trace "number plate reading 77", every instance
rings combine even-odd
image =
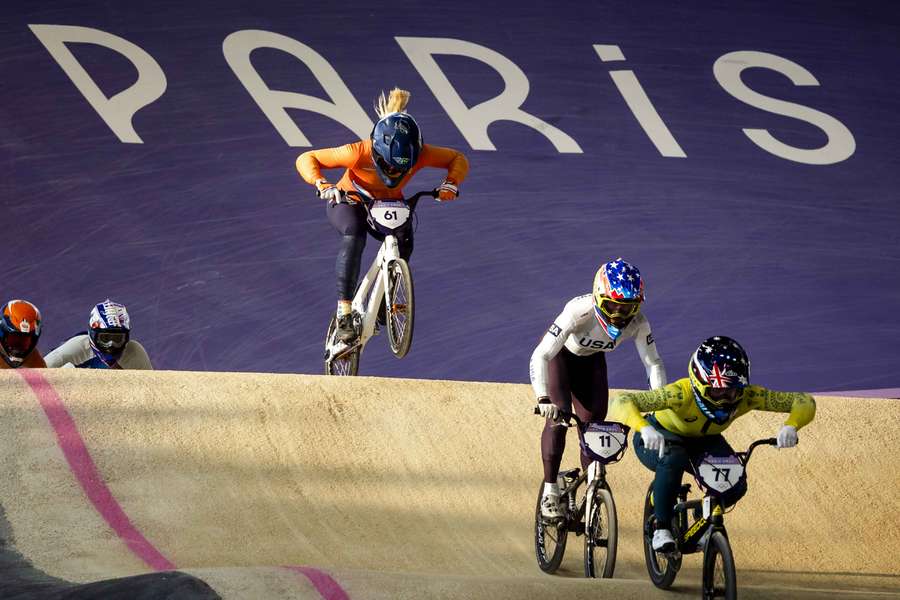
[[[372,206],[370,211],[374,220],[380,225],[388,228],[395,229],[405,224],[408,220],[411,212],[409,206],[403,202],[376,201]]]
[[[705,455],[697,469],[697,475],[700,485],[714,493],[724,493],[739,483],[744,475],[745,468],[737,456],[719,456]]]

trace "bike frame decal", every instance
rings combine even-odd
[[[717,456],[707,454],[694,466],[695,476],[698,483],[702,488],[710,493],[717,495],[723,494],[740,483],[745,478],[745,466],[737,455]]]
[[[580,437],[581,446],[586,455],[597,461],[606,464],[619,461],[627,448],[628,427],[616,422],[591,422],[585,428]]]

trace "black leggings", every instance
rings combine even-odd
[[[548,389],[551,402],[558,407],[569,411],[573,410],[583,422],[605,420],[609,396],[605,353],[600,352],[587,356],[577,356],[564,348],[549,362],[548,377]],[[567,428],[548,421],[542,433],[541,446],[544,471],[544,482],[555,483],[564,451]],[[585,469],[592,460],[581,453],[581,466]]]
[[[335,204],[328,202],[326,208],[326,213],[329,221],[342,236],[336,262],[337,290],[339,300],[351,300],[356,290],[362,256],[368,233],[381,242],[385,237],[367,225],[365,208],[359,204]],[[397,233],[400,256],[409,262],[413,249],[413,231],[411,226]]]

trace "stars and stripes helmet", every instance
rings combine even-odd
[[[749,385],[750,362],[747,353],[737,341],[725,336],[714,336],[705,340],[692,355],[689,366],[689,376],[695,400],[702,413],[708,418],[721,425],[730,418],[741,398],[742,390]]]
[[[90,314],[88,333],[91,348],[97,357],[106,364],[112,366],[118,361],[127,346],[130,335],[130,319],[126,307],[119,303],[107,299],[95,305]]]
[[[637,267],[625,261],[621,257],[601,265],[595,276],[593,284],[593,295],[595,315],[601,326],[610,338],[615,340],[639,311],[644,298],[643,280]]]
[[[372,145],[372,157],[377,173],[386,186],[390,188],[395,188],[417,162],[423,146],[422,137],[418,124],[412,116],[404,112],[397,112],[386,115],[375,124],[371,135]]]
[[[36,306],[25,300],[16,299],[7,302],[3,309],[0,319],[0,347],[2,347],[2,358],[11,368],[16,368],[22,365],[27,357],[37,345],[41,332],[41,315]]]

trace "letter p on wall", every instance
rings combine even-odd
[[[72,81],[76,87],[118,138],[123,143],[144,143],[131,124],[136,112],[161,97],[168,85],[160,65],[143,49],[125,39],[103,31],[86,27],[57,25],[28,25],[31,30]],[[102,46],[121,54],[133,64],[138,73],[137,81],[128,88],[108,99],[67,47],[66,43],[88,43]]]

